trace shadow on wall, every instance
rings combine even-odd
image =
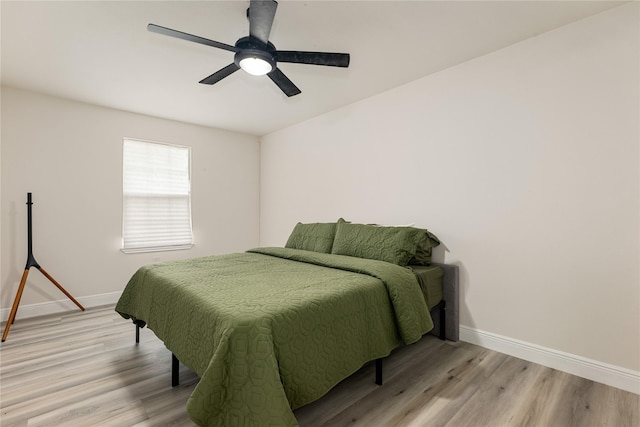
[[[3,249],[3,258],[8,259],[8,265],[6,264],[2,267],[8,267],[8,271],[3,271],[4,277],[0,278],[2,282],[0,287],[1,291],[0,298],[0,307],[10,307],[16,292],[23,270],[18,270],[17,266],[19,263],[26,262],[26,252],[21,255],[25,258],[22,260],[18,260],[17,247],[17,242],[19,237],[23,238],[26,242],[27,236],[27,232],[26,228],[21,234],[18,229],[17,222],[18,209],[16,201],[10,201],[9,212],[7,220],[9,224],[8,237],[8,246]],[[26,219],[26,209],[23,209],[25,217]]]

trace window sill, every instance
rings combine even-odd
[[[126,254],[142,253],[159,252],[170,251],[183,250],[187,250],[193,247],[195,244],[190,244],[186,245],[166,246],[159,247],[139,248],[122,248],[121,251]]]

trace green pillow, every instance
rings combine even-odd
[[[415,255],[411,259],[409,262],[410,265],[429,265],[431,262],[432,252],[432,248],[438,246],[440,243],[439,239],[429,231],[425,230],[426,231],[416,249]]]
[[[415,254],[418,244],[424,238],[425,230],[409,227],[389,227],[339,222],[336,227],[335,237],[331,253],[384,261],[399,265],[406,266],[408,262]]]
[[[333,245],[336,228],[336,223],[313,223],[305,224],[297,223],[287,241],[285,248],[299,249],[317,252],[330,253]]]

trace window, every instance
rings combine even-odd
[[[123,146],[123,229],[122,248],[123,252],[142,252],[181,249],[187,249],[193,245],[191,217],[190,148],[181,146],[135,140],[125,138]]]

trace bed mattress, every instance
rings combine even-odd
[[[426,266],[411,265],[409,266],[414,273],[418,281],[428,307],[430,310],[441,301],[443,297],[442,286],[442,282],[444,271],[441,267],[432,265]]]

